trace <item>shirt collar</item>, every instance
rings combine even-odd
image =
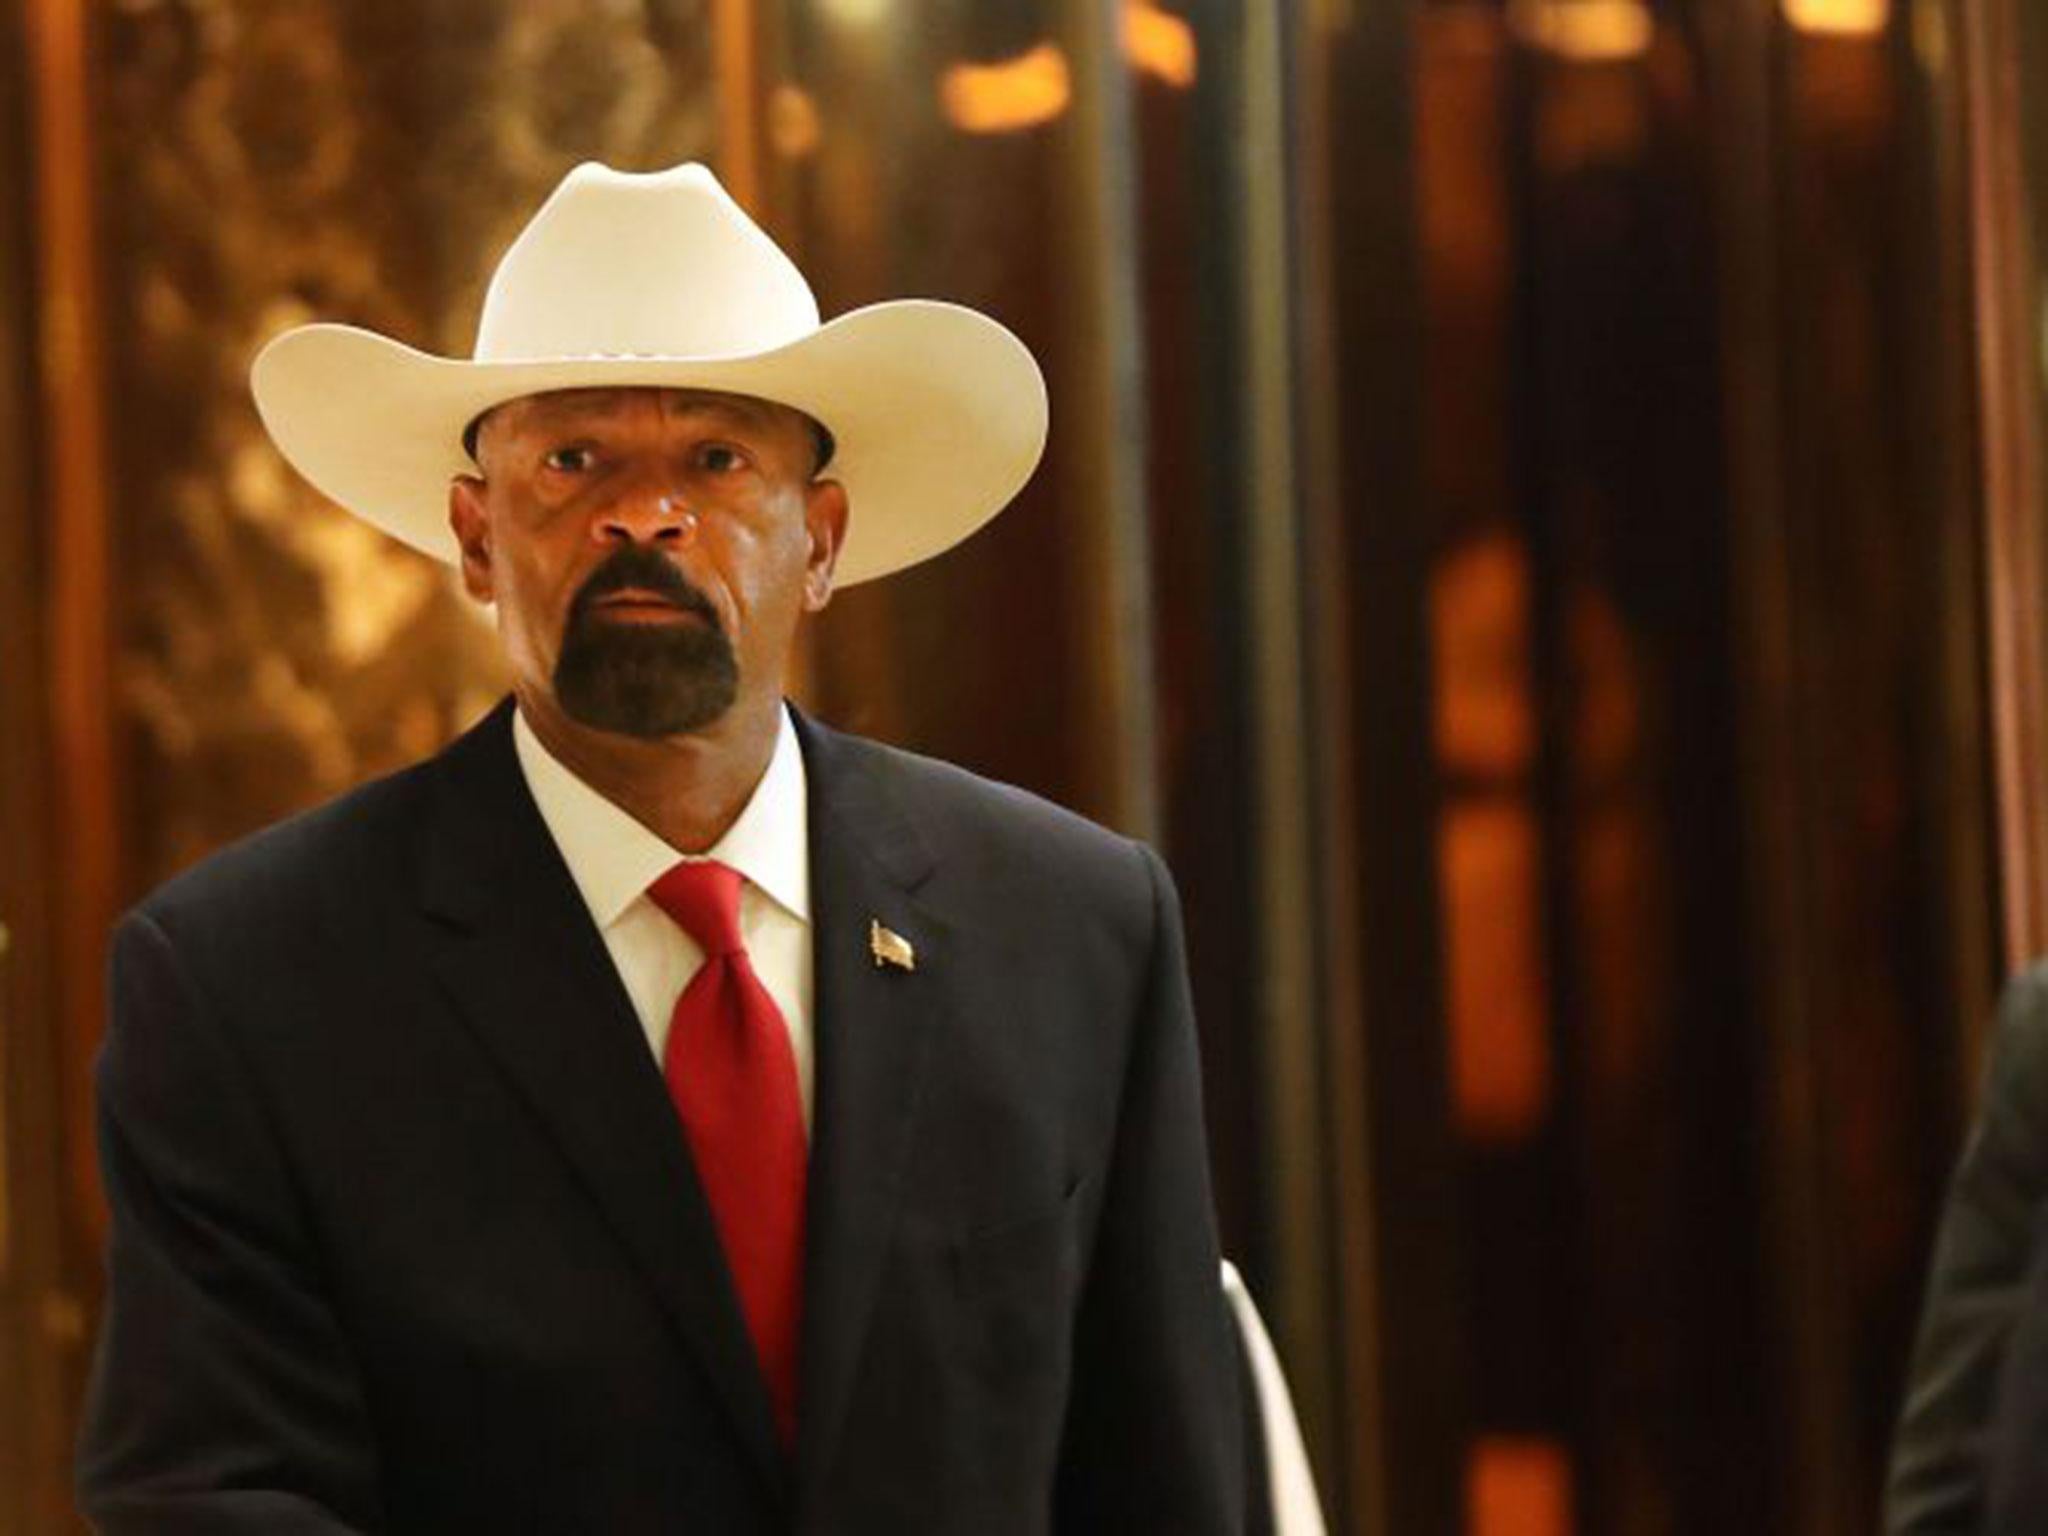
[[[538,809],[600,931],[610,927],[647,888],[685,855],[579,778],[550,753],[516,710],[513,735],[518,763]],[[810,921],[807,825],[807,784],[802,754],[787,707],[780,709],[778,735],[769,765],[732,826],[702,857],[725,863],[802,922]]]

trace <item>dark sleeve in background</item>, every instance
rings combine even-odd
[[[317,1278],[315,1257],[279,1147],[222,1018],[209,1008],[162,928],[144,914],[122,923],[112,947],[109,1030],[97,1068],[100,1146],[111,1220],[108,1296],[79,1446],[78,1483],[82,1511],[107,1536],[327,1535],[375,1530],[381,1523],[373,1440],[356,1373]]]
[[[2037,1233],[2048,1192],[2048,965],[2038,965],[2010,983],[1999,1007],[1976,1121],[1951,1181],[1936,1243],[1888,1478],[1885,1527],[1894,1536],[2048,1529],[2048,1296]]]
[[[1222,1283],[1202,1110],[1197,1049],[1177,898],[1157,857],[1143,853],[1154,896],[1154,930],[1148,980],[1124,1081],[1115,1148],[1076,1331],[1074,1374],[1056,1493],[1056,1528],[1065,1536],[1095,1533],[1171,1532],[1178,1536],[1239,1536],[1246,1520],[1245,1457],[1238,1347]]]

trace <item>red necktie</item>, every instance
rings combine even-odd
[[[736,869],[711,861],[685,861],[650,886],[649,897],[701,946],[705,961],[675,1003],[664,1055],[664,1075],[689,1140],[786,1449],[794,1446],[796,1420],[806,1172],[806,1143],[792,1044],[783,1018],[751,964],[740,934],[737,909],[742,878]]]

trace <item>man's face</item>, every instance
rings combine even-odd
[[[593,728],[647,739],[694,732],[716,724],[738,700],[777,696],[800,615],[824,607],[847,512],[841,487],[813,477],[818,447],[808,420],[793,409],[741,396],[679,390],[624,388],[568,391],[520,398],[488,413],[476,437],[481,476],[458,479],[451,488],[451,524],[461,546],[463,581],[473,597],[496,604],[499,629],[521,699]]]

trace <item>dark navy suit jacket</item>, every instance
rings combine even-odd
[[[1177,904],[1151,853],[1043,802],[936,763],[799,722],[809,787],[818,1047],[798,1447],[784,1455],[684,1138],[622,986],[518,772],[504,705],[439,757],[245,841],[169,883],[126,917],[113,940],[111,1025],[98,1066],[103,1167],[113,1218],[107,1307],[78,1464],[84,1511],[106,1533],[863,1533],[1222,1532],[1240,1529],[1244,1470],[1234,1343],[1221,1291]],[[868,951],[871,918],[914,944],[915,970],[877,967]]]

